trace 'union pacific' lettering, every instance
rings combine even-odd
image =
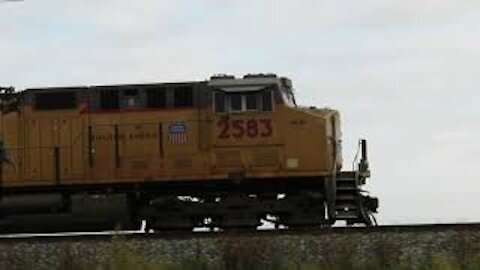
[[[118,136],[118,140],[149,140],[156,139],[159,135],[155,132],[137,132],[133,133],[119,133]],[[115,136],[114,133],[106,133],[102,134],[96,134],[92,135],[92,141],[110,141],[115,140]]]

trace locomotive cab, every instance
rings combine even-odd
[[[214,162],[215,171],[221,174],[228,174],[243,175],[248,178],[256,177],[260,174],[266,176],[274,169],[280,165],[279,155],[281,143],[280,135],[276,128],[274,93],[277,88],[277,79],[272,77],[246,77],[242,80],[226,76],[212,78],[208,84],[213,93],[214,103],[214,120],[215,124],[212,147],[215,153]]]
[[[231,76],[218,76],[211,78],[208,85],[213,95],[215,129],[212,147],[214,171],[217,175],[247,182],[254,182],[256,186],[266,182],[275,183],[271,192],[283,193],[290,206],[298,208],[298,212],[294,214],[276,213],[283,223],[293,227],[299,224],[314,224],[326,222],[321,216],[328,216],[329,222],[335,221],[336,177],[341,168],[340,127],[338,111],[333,110],[302,107],[297,106],[291,81],[287,78],[269,74],[259,74],[257,75],[247,75],[238,79]],[[330,206],[323,209],[323,205]]]
[[[261,74],[257,75],[247,75],[239,79],[229,76],[217,76],[210,79],[209,86],[213,92],[216,129],[213,145],[217,153],[215,163],[217,169],[241,168],[251,174],[265,172],[261,175],[267,177],[269,173],[276,176],[281,175],[285,177],[296,175],[308,175],[313,176],[332,175],[341,168],[339,117],[336,110],[304,108],[297,106],[291,81],[284,77],[279,78],[272,74]]]

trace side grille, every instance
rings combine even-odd
[[[238,167],[242,166],[242,164],[241,155],[239,151],[235,150],[218,150],[220,151],[216,151],[216,165],[219,167]]]
[[[274,149],[270,149],[266,150],[256,150],[252,151],[253,163],[252,165],[257,166],[274,166],[278,165],[278,150]]]

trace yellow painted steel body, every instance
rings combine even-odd
[[[124,110],[94,113],[86,112],[80,107],[69,110],[51,110],[39,111],[30,105],[19,105],[19,110],[3,113],[0,128],[10,161],[3,164],[2,186],[7,187],[119,183],[188,181],[204,181],[228,178],[231,174],[240,173],[246,178],[254,179],[301,177],[334,177],[341,167],[340,138],[340,118],[336,110],[292,107],[277,102],[269,112],[215,113],[212,105],[201,107],[152,110]],[[171,131],[179,126],[183,131],[182,136],[176,138]]]

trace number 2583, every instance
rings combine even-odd
[[[238,119],[236,120],[222,119],[217,122],[218,135],[217,137],[221,139],[250,137],[248,138],[265,137],[270,137],[273,132],[272,123],[271,119],[256,119],[242,120]]]

